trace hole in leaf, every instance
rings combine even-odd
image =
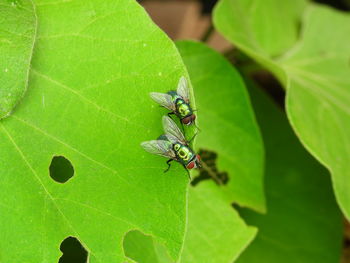
[[[70,161],[64,157],[62,156],[54,156],[49,167],[50,177],[57,182],[62,183],[64,183],[68,181],[74,174],[74,169]]]
[[[60,246],[60,250],[61,250],[63,254],[59,260],[59,263],[85,263],[87,262],[88,254],[84,247],[82,245],[79,241],[79,240],[74,237],[70,236],[63,240]]]
[[[212,179],[213,181],[219,185],[223,185],[227,183],[229,179],[228,174],[227,172],[219,172],[216,166],[216,164],[217,154],[214,152],[200,149],[199,154],[201,157],[202,168],[200,168],[200,175],[194,178],[191,183],[193,186],[197,185],[200,181]]]
[[[155,241],[152,236],[146,235],[141,232],[137,230],[128,231],[124,237],[123,244],[124,252],[125,256],[139,263],[152,263],[156,262],[169,263],[173,262],[167,252],[165,247],[160,243]]]

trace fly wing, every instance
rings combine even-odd
[[[179,142],[179,139],[176,137],[170,134],[167,134],[165,135],[168,140],[172,143],[174,144]]]
[[[182,76],[179,81],[177,89],[177,93],[188,103],[189,103],[189,99],[190,95],[187,81],[185,77],[183,76]]]
[[[171,95],[165,93],[151,92],[150,95],[151,98],[159,104],[164,107],[172,111],[175,111],[176,109],[175,104],[173,103]]]
[[[165,133],[165,134],[169,140],[173,142],[171,136],[174,137],[181,143],[185,145],[187,144],[186,140],[183,134],[180,130],[176,124],[171,118],[167,116],[163,116],[162,122]],[[169,137],[168,135],[171,135],[169,139]]]
[[[141,143],[141,145],[147,152],[165,157],[174,159],[176,157],[174,152],[172,149],[172,144],[170,141],[162,140],[152,140],[150,141],[146,141]]]

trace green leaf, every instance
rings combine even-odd
[[[15,106],[23,96],[27,88],[31,58],[34,45],[36,29],[36,17],[33,4],[31,0],[20,1],[14,0],[3,1],[0,2],[0,78],[1,82],[0,93],[0,119],[1,119],[9,115]]]
[[[348,167],[350,160],[350,109],[348,105],[350,98],[349,91],[350,81],[349,77],[350,71],[349,63],[350,55],[350,15],[319,5],[309,4],[303,9],[304,1],[287,1],[282,3],[276,0],[264,1],[264,6],[260,0],[221,0],[214,11],[214,22],[217,29],[239,48],[276,75],[287,89],[286,107],[289,119],[295,131],[306,148],[324,165],[330,170],[337,200],[346,217],[350,220],[350,173]],[[302,24],[301,34],[293,47],[280,56],[274,58],[294,41],[289,35],[295,36],[298,28],[298,22]],[[282,48],[275,48],[276,42],[289,43]]]
[[[129,258],[133,260],[138,263],[171,263],[172,261],[167,254],[163,246],[160,244],[154,241],[154,239],[150,236],[145,235],[139,231],[131,231],[126,234],[124,240],[124,244],[123,242],[124,247],[125,255]]]
[[[261,91],[255,88],[251,91],[253,103],[262,132],[266,151],[266,168],[265,179],[268,211],[266,215],[259,215],[246,209],[240,212],[242,216],[249,224],[259,227],[259,232],[256,238],[240,257],[237,262],[242,263],[258,263],[263,262],[276,263],[284,262],[288,263],[303,262],[321,262],[326,263],[339,262],[342,244],[342,237],[343,227],[341,214],[336,204],[326,170],[312,158],[300,144],[290,127],[282,111]]]
[[[176,87],[180,76],[187,75],[180,57],[174,45],[160,29],[156,27],[143,9],[133,0],[77,1],[52,1],[36,0],[35,4],[39,24],[28,87],[25,97],[12,115],[0,122],[0,201],[0,253],[2,262],[56,262],[61,255],[59,248],[61,242],[68,236],[76,236],[89,253],[90,262],[124,262],[122,243],[124,235],[131,230],[138,230],[154,237],[156,241],[164,244],[173,260],[177,260],[183,243],[186,219],[186,197],[188,178],[184,169],[178,164],[174,164],[168,173],[162,173],[166,167],[165,158],[149,154],[140,147],[140,142],[157,138],[162,133],[161,116],[167,112],[152,101],[149,96],[150,91],[165,92]],[[64,156],[73,167],[75,175],[64,183],[58,183],[49,176],[49,167],[53,156]],[[62,178],[70,178],[62,174]]]
[[[196,95],[196,104],[198,109],[200,130],[196,143],[197,148],[213,151],[218,154],[217,163],[218,170],[228,172],[229,180],[226,185],[221,186],[221,190],[226,192],[228,200],[237,202],[244,206],[248,206],[259,211],[265,211],[265,203],[263,191],[263,149],[262,142],[254,116],[244,84],[239,74],[226,59],[219,54],[203,44],[189,41],[179,41],[177,46],[188,69]]]
[[[198,262],[205,263],[218,263],[231,262],[239,256],[239,255],[254,238],[258,229],[252,227],[248,227],[232,207],[224,192],[212,181],[201,182],[197,187],[190,187],[189,194],[188,217],[188,227],[185,239],[183,252],[181,256],[181,262],[188,263],[194,263]]]
[[[298,0],[279,2],[275,0],[266,0],[262,1],[256,0],[225,0],[219,2],[214,13],[214,19],[215,25],[220,31],[224,32],[226,37],[234,42],[238,46],[247,50],[257,56],[277,56],[294,45],[298,37],[298,30],[297,25],[300,14],[306,4],[306,0]],[[230,18],[230,20],[225,19]]]

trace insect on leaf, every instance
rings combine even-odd
[[[89,262],[125,262],[122,244],[124,236],[128,231],[136,229],[154,238],[165,247],[173,261],[178,260],[184,236],[186,220],[186,201],[188,180],[186,172],[179,164],[164,175],[164,158],[149,154],[140,147],[140,143],[162,134],[161,117],[163,113],[148,96],[150,92],[165,92],[177,86],[179,78],[188,75],[175,46],[161,30],[155,26],[144,10],[134,0],[76,1],[57,1],[35,0],[34,4],[39,25],[30,71],[28,89],[23,99],[11,116],[0,121],[0,202],[0,256],[2,262],[57,262],[61,255],[59,248],[62,241],[71,236],[77,238],[88,253]],[[50,177],[51,164],[55,156],[63,156],[75,171],[68,181],[61,183]],[[14,244],[21,249],[14,249]]]

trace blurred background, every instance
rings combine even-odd
[[[209,46],[226,56],[233,64],[238,65],[242,68],[249,58],[240,53],[213,28],[211,18],[211,14],[217,0],[137,0],[146,10],[154,21],[172,40],[189,39],[205,42]],[[284,90],[268,71],[261,73],[259,70],[259,74],[252,76],[260,85],[275,101],[283,110],[284,106]],[[350,263],[350,224],[344,220],[344,247],[342,263]],[[342,11],[350,11],[350,0],[314,0],[314,2],[325,4]]]
[[[210,46],[220,52],[224,53],[233,48],[231,44],[226,41],[220,34],[213,29],[211,21],[211,14],[217,0],[137,0],[146,10],[152,18],[155,23],[174,40],[185,39],[199,40],[205,42]],[[329,5],[339,10],[348,11],[350,10],[350,0],[313,0],[316,2]]]
[[[157,25],[173,40],[189,39],[204,42],[209,46],[221,53],[234,64],[239,66],[239,71],[244,71],[245,75],[250,75],[259,85],[266,92],[274,99],[277,104],[284,108],[284,98],[285,94],[284,90],[270,73],[262,68],[258,70],[249,68],[254,62],[236,49],[222,36],[215,30],[212,24],[211,14],[214,7],[218,0],[137,0],[145,9]],[[350,0],[313,0],[313,2],[325,4],[342,11],[350,11]]]

